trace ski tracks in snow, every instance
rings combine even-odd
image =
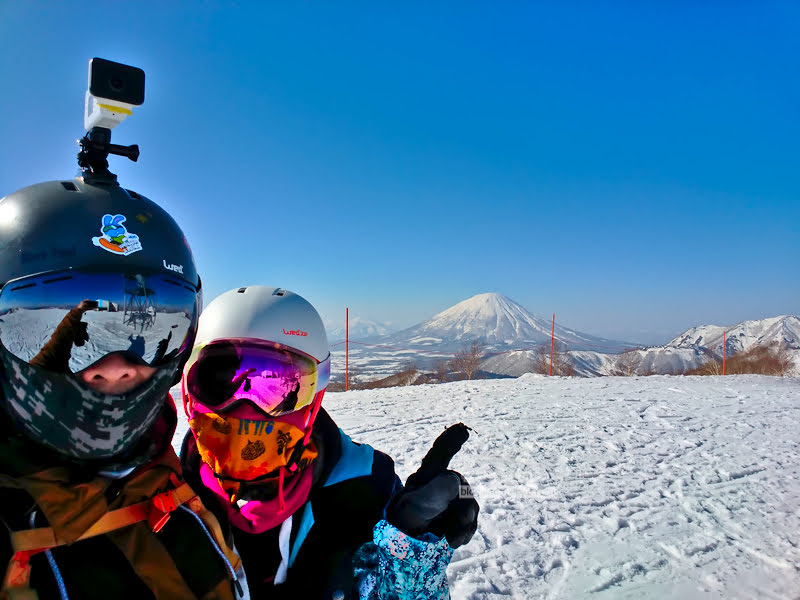
[[[800,586],[800,393],[798,380],[752,376],[605,378],[583,379],[526,375],[521,378],[328,394],[324,404],[337,422],[355,441],[364,441],[394,457],[401,479],[415,471],[434,438],[448,425],[461,421],[476,430],[450,466],[468,477],[481,508],[478,533],[468,545],[457,550],[449,570],[454,599],[523,598],[794,598]]]

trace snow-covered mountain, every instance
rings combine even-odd
[[[500,294],[486,293],[474,296],[447,309],[419,324],[398,332],[378,337],[354,335],[351,320],[350,368],[362,377],[372,379],[389,376],[412,364],[422,369],[431,369],[436,361],[452,359],[454,353],[462,349],[474,340],[483,343],[487,354],[495,360],[487,359],[487,372],[499,375],[518,375],[529,370],[530,362],[527,358],[537,346],[550,345],[552,321],[534,315],[515,302]],[[618,352],[625,348],[632,348],[633,344],[588,335],[556,324],[554,337],[571,350]],[[339,345],[332,349],[334,379],[341,379],[344,371],[344,348]],[[599,374],[591,370],[580,370],[581,375]],[[595,362],[603,359],[591,358]]]
[[[691,328],[661,347],[652,347],[636,351],[642,356],[637,373],[675,373],[699,366],[713,356],[722,358],[723,332],[725,332],[725,351],[728,357],[758,346],[765,346],[774,343],[787,347],[794,356],[796,365],[800,366],[800,319],[796,316],[784,315],[757,320],[749,320],[730,326],[701,325]]]
[[[800,319],[796,316],[785,315],[766,319],[745,321],[733,326],[725,327],[710,325],[697,326],[692,328],[665,344],[664,348],[707,350],[716,354],[722,354],[723,332],[725,332],[726,344],[726,353],[733,354],[746,350],[757,345],[767,345],[774,342],[785,344],[792,349],[800,350]]]
[[[760,345],[764,346],[774,343],[786,346],[794,356],[795,363],[800,369],[800,317],[784,315],[776,317],[746,321],[730,326],[705,325],[693,327],[662,346],[653,346],[631,350],[627,361],[618,353],[608,353],[589,350],[568,351],[579,376],[613,375],[630,368],[632,374],[679,374],[700,366],[712,356],[721,357],[723,335],[725,331],[727,357]],[[483,365],[484,370],[492,373],[513,376],[518,376],[527,371],[533,357],[533,352],[521,350],[487,358]]]
[[[395,331],[388,322],[380,322],[367,319],[359,316],[355,316],[349,320],[349,335],[350,339],[364,339],[385,336],[389,335]],[[326,323],[326,330],[330,344],[331,343],[342,341],[346,339],[346,332],[345,327],[337,324],[335,327],[332,323]]]
[[[515,377],[530,371],[535,353],[543,346],[549,349],[552,321],[534,315],[515,302],[500,294],[486,292],[465,300],[410,328],[394,333],[377,337],[356,334],[351,320],[351,339],[368,338],[350,346],[350,366],[363,378],[372,379],[391,375],[413,363],[420,369],[431,369],[436,361],[448,359],[475,339],[485,344],[486,357],[480,368],[490,374]],[[800,371],[800,317],[784,315],[765,319],[746,321],[730,326],[705,325],[693,327],[662,346],[638,347],[634,344],[592,336],[555,324],[555,340],[565,344],[578,376],[598,376],[615,374],[627,368],[619,354],[625,350],[631,350],[628,356],[631,374],[678,374],[699,366],[709,359],[709,354],[722,355],[722,333],[726,332],[726,354],[730,356],[758,345],[766,345],[773,342],[788,346],[795,356],[795,361]],[[344,349],[340,346],[333,350],[333,377],[344,370]]]
[[[534,315],[517,303],[498,293],[484,293],[469,298],[439,313],[428,320],[387,337],[386,342],[396,346],[425,347],[435,346],[438,350],[457,349],[474,340],[484,342],[488,349],[496,350],[527,347],[551,342],[552,321]],[[571,349],[591,349],[613,351],[632,346],[623,342],[597,337],[575,331],[555,323],[555,338]]]

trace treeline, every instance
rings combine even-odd
[[[451,381],[481,379],[491,375],[481,370],[480,366],[485,357],[485,345],[474,340],[455,354],[453,359],[437,361],[431,371],[420,370],[415,363],[408,364],[395,374],[379,379],[366,380],[356,368],[350,368],[350,389],[370,389],[446,382]],[[776,376],[785,376],[793,373],[796,366],[788,345],[775,342],[768,345],[755,346],[746,351],[725,358],[725,374],[758,374]],[[722,357],[706,351],[706,360],[699,366],[680,373],[657,373],[653,371],[643,371],[641,367],[642,354],[636,350],[631,350],[619,354],[609,374],[619,376],[646,376],[660,374],[685,375],[723,375]],[[575,376],[575,367],[564,345],[556,342],[552,349],[552,372],[550,367],[551,357],[551,347],[543,345],[537,348],[525,372],[559,376]],[[331,391],[345,391],[345,382],[331,382],[327,388]]]
[[[726,358],[725,363],[725,374],[757,374],[777,376],[784,376],[794,372],[795,365],[787,345],[774,342],[768,345],[755,346],[748,350]],[[685,375],[721,375],[723,371],[723,363],[720,357],[712,355],[699,367],[686,371]]]
[[[486,346],[482,342],[473,341],[454,354],[453,359],[436,361],[431,371],[422,371],[414,364],[408,364],[395,374],[379,379],[365,380],[357,368],[351,367],[349,375],[350,389],[374,389],[399,386],[417,385],[433,383],[443,383],[452,381],[481,379],[495,375],[482,371],[480,366],[486,355]],[[552,375],[563,376],[575,376],[575,368],[566,350],[565,346],[557,342],[552,349],[553,368]],[[551,351],[550,347],[539,346],[528,366],[527,371],[546,375],[551,373],[550,366]],[[345,383],[336,381],[329,384],[328,389],[333,392],[345,390]]]
[[[758,374],[776,376],[784,376],[792,374],[796,366],[788,345],[774,342],[769,344],[753,346],[749,350],[727,356],[724,365],[724,374]],[[674,375],[723,375],[723,361],[722,357],[710,351],[705,350],[705,359],[701,365],[681,372],[673,373],[661,373],[649,370],[643,370],[641,366],[642,356],[638,350],[630,350],[619,354],[610,374],[619,376],[669,374]]]

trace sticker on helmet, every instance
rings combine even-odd
[[[126,256],[143,249],[138,235],[129,233],[123,224],[126,220],[125,216],[120,214],[114,215],[107,214],[102,217],[102,224],[100,230],[102,234],[100,237],[93,237],[92,241],[94,245],[100,247],[109,252]]]

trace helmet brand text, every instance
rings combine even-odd
[[[289,330],[283,329],[283,333],[286,335],[292,335],[305,337],[308,336],[308,332],[303,331],[298,329],[299,330]]]
[[[162,258],[162,262],[165,269],[176,272],[176,273],[183,274],[183,265],[171,264],[165,263],[167,262],[163,259]]]

